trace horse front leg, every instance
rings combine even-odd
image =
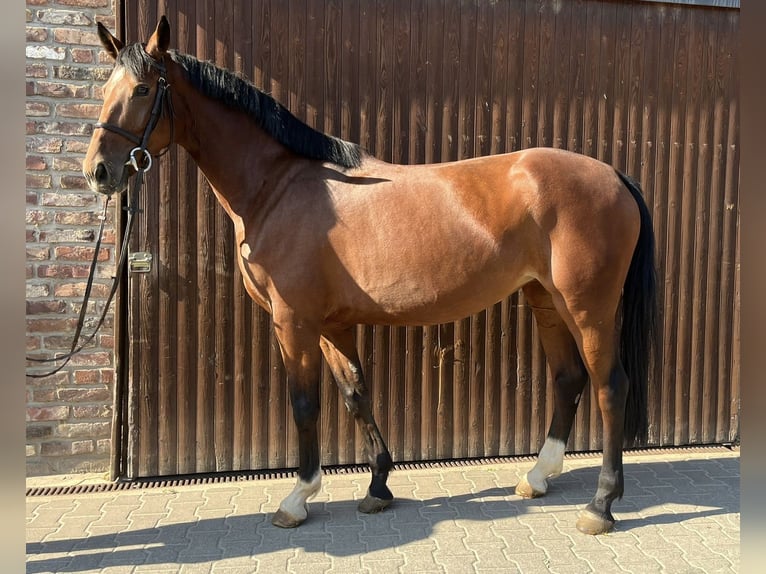
[[[375,513],[383,510],[393,501],[393,495],[386,484],[389,473],[393,466],[392,458],[372,414],[369,393],[364,381],[361,365],[356,348],[353,327],[340,332],[325,333],[321,340],[322,351],[334,377],[348,410],[352,413],[363,438],[368,461],[372,474],[371,482],[365,497],[358,505],[358,511],[365,513]]]
[[[303,324],[285,323],[277,324],[275,320],[275,328],[285,366],[291,404],[295,423],[298,431],[299,456],[298,479],[295,488],[280,504],[279,508],[272,518],[272,525],[284,528],[295,528],[305,521],[308,515],[307,501],[319,491],[321,484],[321,473],[317,426],[319,411],[319,388],[321,356],[318,331],[310,328]]]

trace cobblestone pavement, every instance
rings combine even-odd
[[[641,573],[740,572],[739,449],[716,448],[625,454],[625,497],[612,508],[619,523],[611,534],[595,537],[580,534],[575,528],[576,516],[594,493],[601,458],[566,457],[563,474],[553,481],[546,497],[527,501],[513,494],[518,478],[532,466],[529,462],[504,462],[470,466],[394,471],[388,482],[397,498],[389,509],[377,515],[358,514],[354,500],[363,498],[369,479],[368,473],[324,475],[321,493],[311,501],[309,519],[297,529],[282,531],[269,522],[281,499],[293,489],[294,479],[255,480],[164,488],[147,488],[74,495],[27,496],[27,573],[202,573],[349,573],[482,572],[559,573],[564,574],[626,572]],[[41,483],[41,479],[28,479],[28,486]]]

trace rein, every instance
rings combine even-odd
[[[64,362],[53,370],[44,373],[26,374],[32,378],[44,378],[57,373],[63,369],[75,355],[82,351],[94,338],[103,325],[112,301],[118,289],[127,259],[129,239],[133,225],[133,216],[137,211],[138,193],[144,182],[144,174],[152,167],[152,156],[147,147],[148,141],[159,120],[164,104],[169,108],[170,118],[171,143],[173,139],[173,116],[165,65],[153,60],[152,64],[160,70],[156,95],[151,114],[141,138],[115,125],[103,122],[95,123],[94,127],[114,132],[137,144],[131,151],[126,165],[131,165],[136,172],[132,191],[128,193],[127,217],[125,231],[120,250],[120,255],[112,285],[102,312],[93,332],[78,346],[84,324],[103,236],[108,207],[111,196],[106,196],[103,212],[95,247],[71,348],[68,353],[51,358],[42,358],[26,357],[27,361],[41,363]],[[166,147],[157,157],[167,152],[170,147]]]

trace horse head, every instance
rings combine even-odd
[[[83,172],[91,190],[109,195],[126,189],[129,178],[139,170],[146,171],[151,165],[152,157],[160,154],[172,142],[172,114],[165,62],[170,36],[170,29],[166,17],[162,16],[154,32],[145,44],[126,45],[112,34],[103,24],[98,23],[98,35],[105,50],[115,63],[113,70],[103,89],[103,105],[90,142],[83,166]]]

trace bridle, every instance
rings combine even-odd
[[[65,367],[71,358],[83,350],[85,346],[93,340],[103,324],[112,301],[117,291],[127,258],[129,240],[133,224],[133,215],[139,211],[137,207],[137,194],[143,184],[144,174],[152,167],[152,155],[147,148],[148,140],[159,122],[163,109],[167,107],[170,124],[170,138],[168,146],[158,153],[157,158],[165,154],[173,140],[173,112],[164,62],[150,59],[151,65],[159,70],[157,89],[150,117],[141,137],[113,124],[102,122],[95,123],[94,127],[108,130],[122,136],[138,146],[131,150],[126,165],[131,165],[136,172],[132,190],[128,195],[127,216],[124,235],[120,250],[120,255],[112,285],[99,320],[92,333],[78,346],[85,318],[94,278],[102,240],[110,197],[106,196],[103,212],[87,282],[71,348],[68,353],[51,358],[25,357],[29,361],[40,363],[49,363],[64,360],[62,364],[48,372],[42,373],[26,374],[32,378],[42,378],[55,374]]]
[[[137,172],[150,170],[152,163],[152,155],[147,150],[148,141],[160,118],[163,110],[163,106],[167,108],[170,124],[170,136],[169,145],[156,155],[159,157],[165,154],[173,140],[174,125],[172,103],[169,90],[170,86],[166,78],[167,71],[164,62],[149,58],[150,64],[159,71],[159,75],[156,92],[151,114],[141,137],[113,124],[105,122],[98,122],[94,124],[94,128],[105,129],[122,136],[137,145],[130,153],[126,165],[131,165]],[[141,154],[144,165],[136,158],[136,153]]]

